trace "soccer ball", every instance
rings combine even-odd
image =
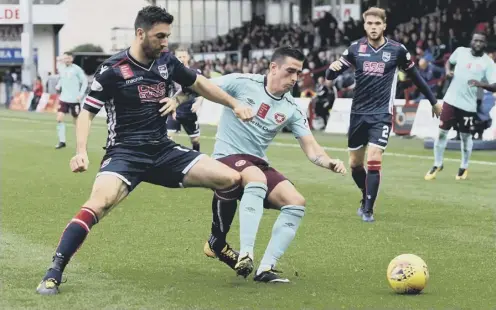
[[[387,269],[387,279],[391,288],[398,294],[419,294],[425,287],[429,279],[429,272],[426,264],[423,259],[413,254],[403,254],[394,258],[390,263]]]

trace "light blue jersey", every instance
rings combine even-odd
[[[486,54],[480,57],[473,56],[470,48],[460,47],[450,56],[449,61],[451,64],[456,65],[454,72],[454,76],[450,85],[445,95],[443,100],[451,105],[468,112],[477,112],[477,94],[478,88],[474,86],[469,86],[467,81],[472,80],[482,81],[485,77],[489,84],[496,83],[496,66],[491,58]]]
[[[64,64],[58,67],[60,78],[56,89],[61,88],[61,94],[59,99],[64,102],[71,103],[79,103],[78,98],[81,100],[87,90],[88,80],[83,70],[78,66],[74,64],[68,66],[64,65]]]
[[[252,106],[255,116],[250,122],[244,122],[238,119],[231,108],[224,107],[218,127],[214,149],[213,158],[220,158],[235,154],[246,154],[258,157],[267,161],[266,150],[279,131],[288,126],[296,138],[311,134],[306,115],[297,105],[289,92],[278,98],[269,93],[266,89],[266,77],[258,74],[231,74],[211,80],[242,104]]]

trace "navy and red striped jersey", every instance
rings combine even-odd
[[[364,38],[352,43],[343,53],[340,60],[344,67],[342,71],[350,67],[355,67],[355,83],[354,95],[351,112],[357,114],[375,114],[388,113],[392,114],[392,110],[395,98],[398,73],[398,69],[406,71],[414,66],[411,56],[404,45],[389,39],[385,38],[385,43],[377,49],[373,47],[368,43],[367,38]]]
[[[101,108],[106,106],[108,130],[107,147],[118,144],[137,145],[160,142],[167,139],[166,119],[160,116],[159,110],[162,105],[158,103],[163,98],[168,97],[175,82],[184,87],[190,87],[196,80],[196,72],[185,67],[172,53],[166,52],[162,53],[160,57],[149,64],[143,64],[134,59],[129,53],[129,48],[116,54],[103,62],[95,74],[89,93],[85,96],[83,108],[94,114],[98,113]]]

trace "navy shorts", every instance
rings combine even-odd
[[[181,125],[187,134],[191,137],[196,137],[200,136],[200,128],[198,123],[198,119],[196,114],[186,117],[177,117],[174,120],[170,114],[167,120],[167,130],[172,132],[179,133],[181,130]]]
[[[170,141],[160,143],[141,146],[136,146],[118,145],[107,148],[106,153],[102,160],[100,170],[97,176],[107,174],[114,175],[126,183],[131,191],[141,182],[145,182],[170,188],[174,188],[183,187],[183,179],[187,172],[199,161],[203,154]]]
[[[348,150],[357,150],[367,145],[375,146],[384,150],[387,146],[389,137],[392,127],[392,115],[387,113],[381,114],[350,114],[350,124],[348,134]]]

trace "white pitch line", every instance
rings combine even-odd
[[[407,158],[427,160],[433,160],[433,157],[429,156],[407,154],[401,153],[397,153],[387,152],[383,155],[388,156]],[[48,121],[33,120],[29,119],[13,119],[2,117],[0,117],[1,120],[4,120],[16,122],[45,123]],[[300,148],[299,144],[292,143],[272,142],[271,145],[283,147],[294,148]],[[475,160],[470,160],[470,164],[474,164],[490,166],[496,166],[496,162],[483,161]],[[323,146],[324,149],[329,151],[344,152],[348,153],[348,150],[344,148],[339,148]],[[448,158],[444,158],[444,161],[449,162],[460,162],[460,159]],[[203,136],[203,135],[199,138],[202,139],[215,140],[215,137],[211,136]],[[93,124],[92,127],[103,128],[107,128],[104,124]],[[180,134],[177,136],[186,137],[188,135]],[[71,123],[65,123],[69,126],[75,126]]]

